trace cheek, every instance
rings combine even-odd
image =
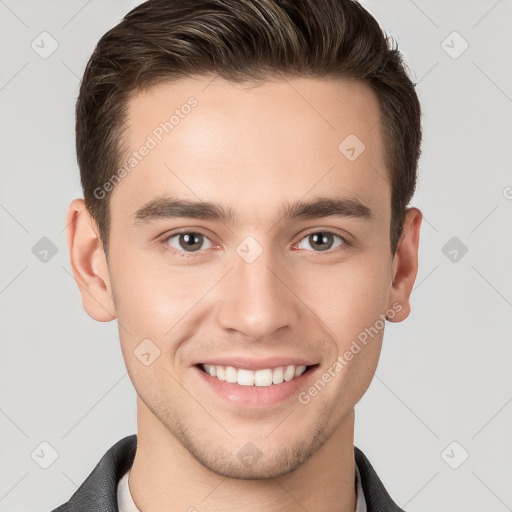
[[[314,311],[326,326],[335,345],[325,372],[329,373],[325,378],[335,375],[333,379],[336,383],[332,388],[338,399],[355,403],[361,398],[371,382],[378,363],[385,326],[385,318],[390,288],[390,279],[386,259],[373,255],[362,255],[336,267],[327,267],[321,273],[324,286],[312,285],[313,275],[302,275],[302,291],[308,298],[308,303],[314,305]]]
[[[154,267],[147,262],[131,257],[112,259],[111,282],[123,357],[136,389],[144,388],[149,389],[154,388],[157,376],[161,374],[165,377],[165,368],[169,369],[170,360],[169,356],[173,351],[173,345],[176,341],[172,329],[182,315],[181,309],[180,290],[165,272],[156,271]]]
[[[122,258],[118,258],[112,267],[111,276],[115,307],[118,318],[130,332],[138,336],[163,338],[184,313],[184,309],[188,301],[187,297],[192,296],[197,284],[192,276],[185,270],[178,272],[167,266],[163,266],[154,259],[145,258],[143,253],[137,257],[133,256]]]
[[[295,280],[296,288],[319,317],[324,321],[332,336],[339,340],[340,349],[348,342],[366,328],[373,326],[387,308],[391,284],[390,279],[389,261],[372,254],[365,254],[360,256],[356,256],[340,264],[306,267]]]

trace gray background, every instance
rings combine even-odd
[[[512,3],[508,0],[387,0],[362,2],[399,44],[414,75],[423,109],[424,140],[419,187],[412,203],[424,212],[418,277],[412,296],[412,313],[405,322],[386,326],[382,357],[373,382],[356,409],[355,444],[365,451],[395,501],[409,511],[512,511],[512,315]],[[79,292],[70,272],[64,228],[66,207],[72,198],[81,196],[74,147],[74,107],[81,75],[97,40],[139,1],[0,0],[0,330],[0,512],[49,510],[68,499],[112,444],[136,430],[135,394],[121,356],[116,323],[96,323],[82,310]],[[42,32],[46,30],[59,45],[52,55],[42,59],[41,52],[51,50],[52,40]],[[40,261],[48,237],[57,252]],[[49,443],[58,455],[52,464],[52,449],[42,443]]]

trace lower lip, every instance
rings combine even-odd
[[[298,377],[293,378],[291,381],[285,381],[279,384],[272,384],[269,386],[245,386],[220,380],[208,374],[196,366],[192,369],[199,373],[199,377],[219,395],[224,399],[233,404],[240,405],[264,407],[277,404],[297,395],[306,382],[316,370],[316,367],[312,367]]]

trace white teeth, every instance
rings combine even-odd
[[[289,365],[285,367],[279,367],[271,369],[263,369],[255,371],[244,369],[237,369],[231,366],[206,365],[202,365],[205,372],[212,376],[224,381],[231,383],[237,383],[242,386],[252,386],[267,387],[273,384],[277,385],[285,381],[289,381],[303,374],[306,369],[306,365]]]
[[[294,375],[296,377],[300,376],[306,370],[306,366],[304,365],[300,365],[296,367]]]
[[[295,367],[292,365],[288,366],[287,366],[285,372],[284,370],[284,375],[283,377],[285,381],[289,381],[293,379],[295,375]]]
[[[273,384],[278,384],[282,383],[284,379],[283,376],[283,369],[282,367],[278,367],[273,370],[273,376],[272,380]]]
[[[203,365],[204,370],[205,368],[206,373],[209,373],[210,375],[215,377],[216,375],[216,367],[213,365]]]
[[[237,371],[234,367],[228,366],[227,365],[225,372],[225,378],[226,382],[232,383],[236,383],[237,381]]]
[[[238,370],[238,376],[237,381],[239,385],[248,386],[253,386],[254,384],[254,372],[250,370],[249,370],[242,369]]]
[[[254,382],[255,386],[269,386],[272,384],[273,380],[272,370],[270,369],[264,369],[262,370],[258,370],[253,374],[255,375]]]

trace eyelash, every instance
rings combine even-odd
[[[199,231],[187,230],[182,230],[174,233],[166,234],[160,241],[162,247],[165,252],[170,252],[175,256],[186,258],[192,258],[199,257],[204,250],[198,250],[197,253],[177,250],[168,244],[169,239],[173,238],[182,234],[200,234],[211,242],[211,240],[204,234]],[[342,244],[336,248],[325,251],[307,251],[316,254],[326,254],[330,255],[337,251],[346,249],[351,245],[346,238],[333,231],[318,229],[305,233],[294,245],[299,243],[310,235],[319,233],[330,234],[342,241]]]

